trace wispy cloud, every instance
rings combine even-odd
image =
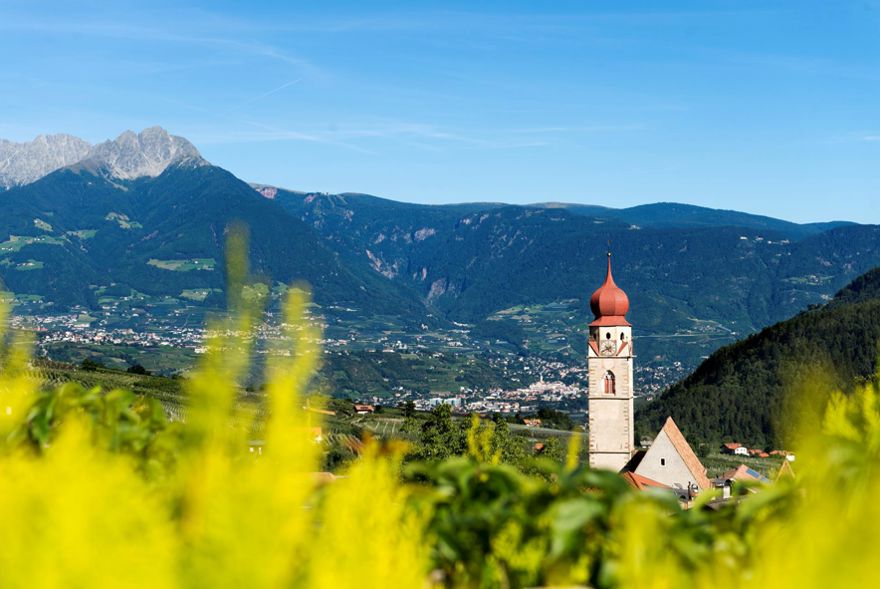
[[[646,126],[642,124],[622,124],[618,125],[566,125],[522,128],[510,129],[508,132],[518,134],[555,134],[578,133],[600,133],[643,130]]]
[[[324,71],[310,60],[302,56],[268,43],[253,40],[247,35],[242,37],[209,27],[199,28],[198,22],[187,21],[185,28],[176,28],[173,21],[153,25],[151,18],[144,17],[144,24],[135,24],[133,18],[114,20],[85,20],[73,18],[55,19],[48,17],[25,17],[0,13],[0,31],[19,34],[28,31],[41,34],[70,35],[164,44],[189,45],[213,49],[223,49],[231,53],[272,60],[296,67],[303,74],[317,76],[324,75]]]

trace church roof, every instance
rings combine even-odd
[[[590,300],[590,306],[595,318],[590,326],[630,326],[625,317],[629,307],[629,300],[625,292],[615,284],[612,274],[611,263],[611,255],[609,251],[608,256],[606,279],[602,286],[593,293]]]
[[[626,482],[632,487],[637,490],[642,491],[652,488],[671,489],[669,486],[634,472],[627,471],[621,473]]]
[[[682,459],[688,469],[694,477],[696,484],[702,489],[706,489],[712,486],[706,475],[706,469],[696,455],[671,417],[668,417],[661,430],[666,434],[676,451]]]

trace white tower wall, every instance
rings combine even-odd
[[[591,326],[588,350],[589,392],[588,401],[589,427],[589,462],[591,467],[618,471],[624,467],[634,452],[634,441],[633,400],[634,396],[633,363],[634,357],[632,347],[631,326]]]

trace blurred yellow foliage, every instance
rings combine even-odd
[[[96,439],[93,423],[72,413],[48,448],[39,455],[16,439],[38,384],[29,374],[24,343],[4,348],[0,394],[5,413],[1,431],[9,437],[0,456],[0,588],[139,587],[422,587],[429,573],[419,520],[405,510],[407,493],[399,481],[399,453],[382,457],[372,445],[346,475],[335,480],[325,492],[318,486],[321,451],[310,428],[315,414],[302,411],[304,390],[317,365],[319,332],[302,319],[307,297],[301,289],[291,289],[286,312],[291,354],[274,354],[267,368],[269,415],[263,427],[265,450],[258,455],[248,451],[248,436],[253,430],[254,411],[243,410],[237,399],[247,368],[254,308],[239,307],[227,320],[212,324],[209,350],[188,385],[190,402],[173,471],[146,481],[132,457],[107,451]]]
[[[573,439],[566,464],[543,479],[526,476],[503,464],[490,443],[492,431],[474,419],[468,438],[470,456],[448,460],[420,475],[436,486],[427,501],[425,487],[401,482],[401,454],[370,443],[348,471],[325,486],[319,485],[321,450],[312,433],[317,413],[302,411],[307,385],[319,362],[319,331],[303,318],[308,298],[303,289],[291,289],[286,305],[287,350],[276,350],[266,368],[268,410],[262,422],[238,398],[247,374],[258,301],[230,293],[230,317],[212,323],[209,351],[188,383],[189,402],[185,423],[161,433],[168,438],[150,447],[153,453],[173,448],[174,457],[143,468],[138,454],[117,451],[85,411],[72,409],[45,448],[26,443],[29,410],[40,388],[28,369],[27,341],[8,341],[2,308],[0,313],[0,588],[138,587],[275,588],[420,588],[438,584],[454,587],[514,587],[543,583],[666,589],[745,586],[783,588],[872,586],[880,553],[880,397],[872,384],[850,395],[834,394],[822,419],[802,430],[797,479],[785,478],[717,509],[708,509],[714,495],[705,492],[688,512],[667,496],[629,491],[617,477],[577,465],[577,437]],[[248,441],[257,426],[265,440],[263,453],[248,452]],[[127,398],[109,391],[107,399]]]

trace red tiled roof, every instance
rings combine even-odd
[[[652,488],[672,489],[669,486],[644,476],[628,471],[621,474],[629,485],[637,490],[642,491]]]
[[[727,471],[721,475],[720,479],[725,480],[754,481],[765,482],[768,480],[762,475],[744,464],[742,464],[738,467]]]
[[[702,464],[689,445],[673,419],[668,417],[662,429],[666,433],[675,449],[684,462],[688,469],[694,477],[696,484],[702,489],[710,488],[711,484],[706,475],[706,469]]]

